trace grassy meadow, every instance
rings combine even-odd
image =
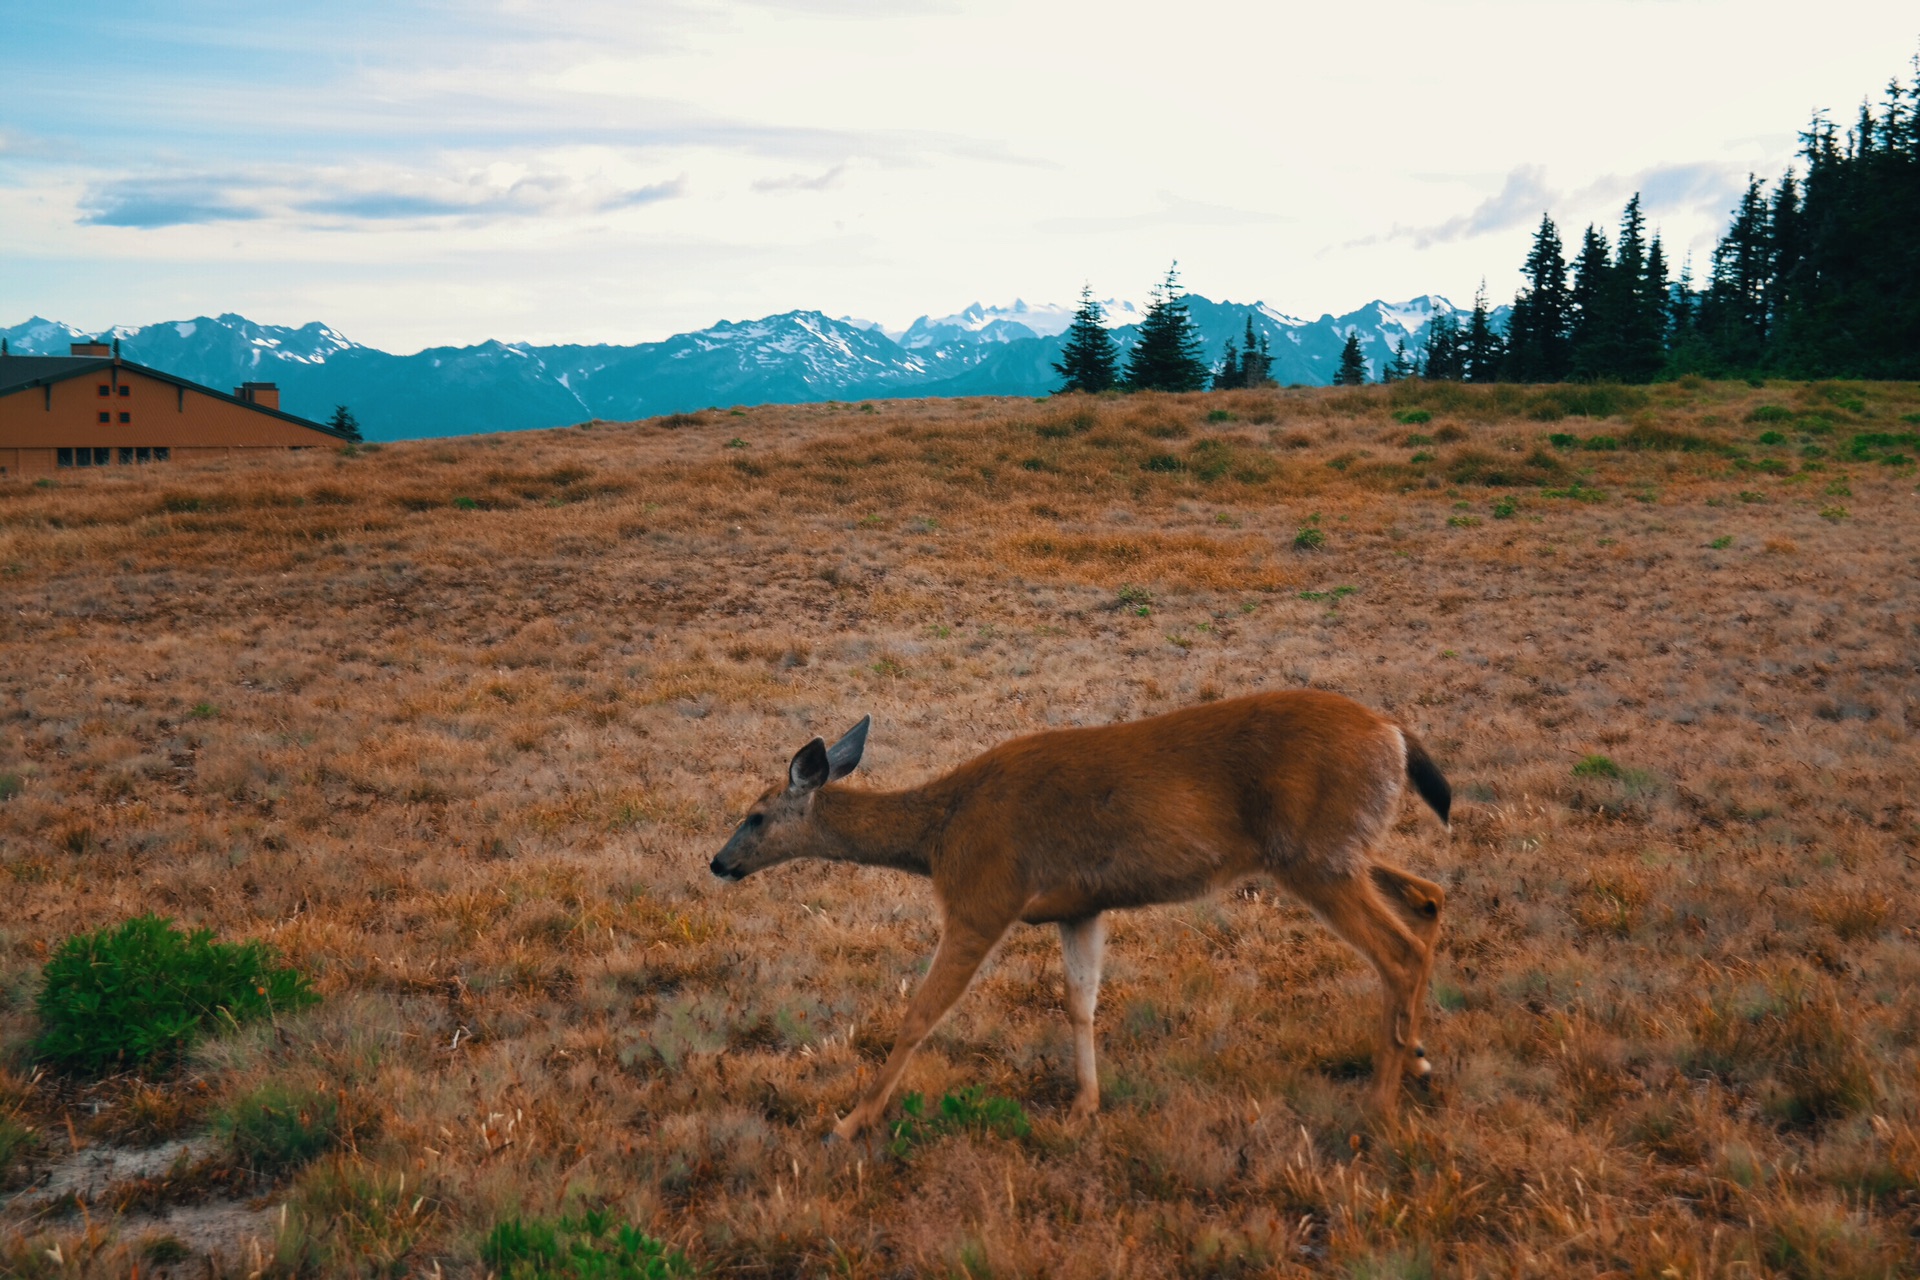
[[[0,484],[0,1275],[1145,1276],[1885,1276],[1920,1268],[1920,495],[1920,386],[1686,382],[1647,389],[1435,386],[794,406]],[[706,862],[797,746],[875,716],[859,786],[906,786],[1023,731],[1127,719],[1247,691],[1332,688],[1390,712],[1422,736],[1457,792],[1451,837],[1411,798],[1380,854],[1449,888],[1426,1042],[1437,1076],[1386,1126],[1365,1109],[1375,976],[1303,909],[1266,888],[1114,917],[1098,1024],[1105,1112],[1073,1128],[1071,1050],[1055,931],[1018,928],[906,1075],[921,1113],[870,1145],[820,1145],[882,1059],[937,935],[926,884],[882,871],[805,863],[723,886]],[[63,938],[149,912],[274,947],[320,1001],[207,1039],[168,1069],[75,1076],[35,1061],[39,973]]]

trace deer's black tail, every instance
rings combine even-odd
[[[1438,816],[1444,825],[1450,826],[1451,786],[1415,735],[1402,729],[1405,748],[1407,777],[1417,792]]]

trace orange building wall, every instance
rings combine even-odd
[[[244,406],[155,379],[122,366],[104,366],[93,373],[65,379],[48,387],[30,387],[0,397],[0,466],[9,476],[57,471],[55,449],[66,447],[115,448],[142,447],[169,447],[175,461],[235,449],[337,446],[337,438]],[[109,423],[98,422],[99,412],[109,413]],[[110,389],[106,396],[98,392],[102,383]],[[120,422],[121,413],[129,414],[130,422]]]

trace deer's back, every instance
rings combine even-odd
[[[1247,873],[1306,874],[1377,832],[1398,794],[1405,755],[1394,724],[1350,699],[1314,690],[1264,694],[1197,706],[1136,722],[1044,732],[1003,743],[957,769],[941,782],[952,814],[942,843],[963,843],[1007,859],[1002,872],[1045,899],[1040,916],[1054,916],[1195,897]]]

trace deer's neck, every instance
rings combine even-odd
[[[925,788],[888,792],[828,788],[817,793],[813,803],[812,822],[821,837],[821,857],[830,860],[893,868],[928,876],[933,849],[948,812],[948,804]]]

